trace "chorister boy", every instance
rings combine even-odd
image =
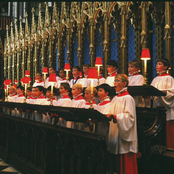
[[[106,116],[111,119],[112,118],[110,124],[108,140],[108,151],[110,152],[109,157],[109,169],[114,172],[119,173],[123,170],[125,174],[133,173],[131,174],[136,174],[138,173],[137,166],[137,162],[136,155],[138,146],[137,137],[137,132],[136,113],[136,109],[134,100],[127,91],[128,79],[128,77],[124,74],[119,74],[115,76],[115,84],[114,84],[117,95],[113,98],[108,109],[108,113],[110,113]]]
[[[72,92],[73,100],[70,102],[69,107],[82,108],[83,106],[86,102],[83,97],[82,94],[83,96],[83,88],[81,84],[76,83],[76,85],[75,83],[72,87]],[[74,123],[69,121],[67,121],[67,127],[71,128],[75,128],[78,129],[78,124],[73,125],[75,124]]]
[[[76,67],[73,67],[72,71],[73,77],[74,78],[70,80],[69,85],[70,83],[70,87],[71,89],[73,85],[77,83],[80,83],[81,79],[80,74],[80,67],[78,66],[74,66]]]
[[[83,73],[84,77],[80,80],[80,84],[84,87],[88,87],[88,73],[90,65],[91,64],[84,64],[83,67]]]
[[[7,97],[9,102],[14,102],[16,97],[17,97],[16,92],[16,88],[14,86],[10,86],[9,90],[9,94],[8,97]]]
[[[60,85],[59,90],[61,98],[60,97],[56,103],[56,106],[60,106],[65,107],[69,106],[69,105],[71,101],[70,96],[69,98],[70,87],[68,83],[61,83],[61,87]],[[59,117],[59,121],[58,121],[57,125],[62,126],[64,126],[65,128],[66,124],[66,120],[63,120],[65,119]]]
[[[51,84],[49,81],[49,77],[47,77],[47,79],[45,81],[45,87],[47,88],[52,85]],[[56,72],[53,67],[49,67],[49,74],[56,74]],[[54,82],[54,87],[58,88],[58,83],[59,79],[60,79],[57,75],[56,77],[56,81],[57,81],[55,84]]]
[[[69,80],[66,79],[66,71],[65,73],[64,69],[60,68],[59,71],[59,76],[60,78],[58,82],[58,89],[60,87],[61,83],[69,83]]]
[[[44,88],[44,82],[42,80],[42,74],[38,72],[36,75],[36,81],[33,85],[33,87],[39,86],[43,86]]]
[[[174,98],[174,80],[172,76],[171,76],[166,72],[170,66],[170,63],[168,59],[159,59],[157,60],[156,69],[158,76],[154,78],[151,84],[153,86],[166,94],[166,96],[163,96],[155,97],[153,103],[153,107],[162,106],[163,106],[167,109],[166,116],[166,144],[167,148],[174,148],[174,141],[173,137],[174,133],[174,102],[173,104]]]
[[[140,74],[139,73],[140,68],[140,64],[137,60],[133,60],[128,63],[129,81],[129,86],[143,86],[144,82],[144,77]],[[144,98],[141,97],[143,96],[134,96],[135,104],[138,107],[145,107],[145,103]]]
[[[107,70],[109,75],[106,79],[106,83],[110,85],[112,88],[114,85],[114,80],[115,76],[117,73],[117,62],[114,60],[109,60],[107,63]]]
[[[107,114],[106,108],[107,109],[110,103],[110,96],[109,98],[111,91],[111,87],[107,84],[105,83],[98,86],[98,98],[100,102],[97,106],[96,109],[97,110],[103,114]],[[109,122],[107,121],[102,121],[104,122],[100,122],[98,125],[98,132],[97,130],[98,134],[99,134],[107,136],[109,129]]]

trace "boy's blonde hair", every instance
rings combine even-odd
[[[97,91],[97,90],[94,86],[93,88],[93,94],[96,95]],[[90,92],[91,92],[91,87],[88,87],[84,90]]]
[[[9,87],[14,89],[12,90],[16,90],[16,87],[15,86],[11,86]]]
[[[122,82],[127,82],[127,85],[125,86],[128,86],[129,80],[127,75],[125,74],[118,74],[114,77],[117,78],[117,77],[121,78]]]
[[[81,84],[77,83],[72,86],[73,87],[74,87],[81,90],[82,93],[83,91],[83,86]]]

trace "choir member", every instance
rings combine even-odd
[[[80,75],[80,67],[78,66],[74,66],[76,67],[73,67],[72,71],[73,77],[74,78],[70,80],[69,85],[70,83],[70,87],[71,89],[73,85],[77,83],[80,83],[81,80]]]
[[[65,73],[64,69],[60,68],[59,71],[59,78],[60,78],[58,82],[58,89],[61,85],[61,83],[69,83],[69,80],[66,79],[66,71]]]
[[[106,83],[112,87],[114,86],[114,80],[116,73],[117,75],[117,69],[116,71],[117,67],[117,62],[115,60],[111,60],[107,62],[107,70],[109,75],[106,79]]]
[[[82,108],[83,106],[86,102],[83,97],[82,94],[83,96],[83,88],[81,84],[76,83],[76,85],[75,83],[72,87],[72,89],[73,101],[72,99],[69,105],[69,107]],[[69,121],[67,121],[67,127],[72,128],[78,129],[78,123],[76,123],[74,124],[73,122]]]
[[[45,86],[47,89],[50,85],[51,87],[51,82],[49,82],[49,77],[47,77],[47,79],[45,81]],[[49,74],[56,74],[56,72],[53,67],[49,67]],[[55,84],[54,82],[54,87],[58,88],[58,83],[59,79],[60,79],[57,75],[56,80],[57,81]]]
[[[129,68],[128,66],[129,78],[128,76],[129,80],[129,86],[143,86],[144,82],[144,77],[140,74],[139,73],[140,67],[140,63],[138,62],[139,61],[133,60],[128,63]],[[142,96],[134,96],[135,104],[138,107],[145,107],[144,97],[143,99]]]
[[[133,99],[127,91],[128,79],[128,77],[124,74],[119,74],[115,76],[115,90],[117,95],[113,98],[108,108],[108,112],[107,117],[111,119],[112,117],[112,119],[110,123],[108,139],[108,151],[110,152],[109,157],[110,155],[109,162],[109,168],[113,171],[117,173],[132,174],[136,174],[138,173],[137,166],[137,162],[136,155],[138,146],[137,139],[137,133],[136,112],[136,108],[134,99]]]
[[[44,87],[42,86],[37,86],[32,88],[34,88],[34,90],[36,98],[34,103],[32,104],[43,105],[47,105],[47,101],[45,97],[44,96]],[[34,119],[37,121],[42,121],[42,113],[40,113],[36,111],[34,111]]]
[[[33,87],[39,86],[43,86],[44,88],[44,82],[42,80],[42,74],[38,72],[36,75],[36,81],[33,85]]]
[[[90,65],[91,64],[84,64],[83,67],[83,73],[84,77],[80,80],[80,84],[84,87],[88,87],[89,85],[88,86],[88,81],[91,81],[89,80],[88,79],[88,73]]]
[[[97,106],[96,109],[97,110],[103,114],[109,114],[106,111],[110,104],[110,96],[109,98],[111,91],[111,87],[107,84],[105,83],[98,86],[98,98],[100,102]],[[107,136],[109,129],[109,122],[107,121],[103,121],[99,123],[98,124],[98,129],[97,133],[101,135]]]
[[[83,107],[84,108],[89,109],[91,104],[90,101],[91,103],[91,87],[87,87],[85,90],[85,94],[84,97],[86,102]],[[93,123],[79,123],[79,130],[82,130],[90,132],[90,131],[94,131],[93,126],[94,126]],[[95,110],[97,106],[94,100],[96,93],[97,95],[97,90],[94,86],[93,89],[93,97],[92,102],[93,104],[92,106]]]
[[[14,102],[16,97],[17,97],[16,92],[16,88],[14,86],[10,86],[9,91],[9,93],[8,98],[7,96],[9,102]],[[11,108],[12,109],[8,108],[7,107],[6,112],[9,116],[10,115],[10,111],[11,111],[11,115],[13,115],[14,117],[15,113],[15,109]]]
[[[60,94],[61,98],[57,100],[59,101],[56,102],[56,106],[60,106],[65,107],[69,106],[69,105],[71,101],[70,96],[69,98],[70,87],[68,83],[61,83],[61,85],[59,89]],[[66,124],[66,120],[62,119],[64,118],[59,117],[59,121],[58,121],[57,125],[62,126],[64,126],[65,128]]]
[[[166,146],[169,148],[174,148],[174,141],[173,137],[174,133],[174,102],[173,104],[174,98],[174,81],[173,77],[166,73],[166,72],[170,66],[170,63],[168,59],[159,59],[157,60],[156,69],[158,76],[154,78],[151,84],[153,86],[166,94],[166,96],[163,96],[155,97],[153,103],[153,107],[162,106],[163,106],[167,109],[166,116]]]

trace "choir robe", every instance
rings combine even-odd
[[[136,73],[136,74],[131,75],[127,78],[129,78],[129,81],[128,86],[143,86],[144,82],[144,77],[140,74]],[[145,107],[145,103],[144,98],[141,97],[143,96],[133,96],[133,97],[135,101],[135,105],[138,107]],[[149,107],[150,103],[150,101],[147,106]],[[148,99],[147,102],[149,101]]]
[[[68,94],[67,94],[63,96],[56,102],[56,106],[67,107],[68,107],[71,101],[71,100]],[[65,119],[59,117],[59,121],[58,121],[57,125],[65,127],[67,122],[66,121]]]
[[[112,154],[118,154],[114,157],[118,157],[121,162],[119,166],[119,170],[121,174],[122,173],[127,174],[127,173],[136,174],[138,173],[137,166],[136,155],[138,148],[137,128],[136,117],[136,108],[134,99],[130,96],[126,89],[125,91],[121,93],[113,98],[108,109],[108,113],[112,113],[116,115],[117,121],[117,123],[115,123],[111,120],[109,129],[108,144],[108,151]],[[128,171],[126,168],[129,166],[129,167]]]
[[[169,148],[174,148],[174,141],[173,137],[174,131],[174,95],[174,81],[173,77],[168,74],[164,73],[162,75],[158,75],[158,76],[154,78],[151,84],[153,86],[158,89],[162,91],[165,90],[167,91],[166,96],[163,96],[155,97],[153,101],[153,106],[154,108],[158,106],[164,106],[166,109],[167,110],[166,115],[166,146]]]
[[[43,113],[42,116],[42,122],[46,123],[50,123],[51,125],[52,121],[51,115],[50,115],[47,113]],[[52,101],[53,106],[55,106],[57,101],[55,97],[56,96],[53,96]],[[50,105],[51,99],[50,98],[46,98],[47,102],[47,105]]]
[[[77,83],[79,83],[84,87],[88,87],[89,86],[88,83],[89,83],[88,80],[89,82],[88,75],[85,76],[79,80],[81,81]]]
[[[71,89],[72,87],[75,83],[79,83],[81,84],[80,81],[82,80],[80,79],[82,78],[79,77],[71,79],[69,83]],[[82,85],[82,86],[83,86],[84,85]]]
[[[43,86],[44,88],[44,83],[41,79],[39,82],[37,80],[33,85],[33,87],[39,86]]]
[[[29,104],[35,104],[35,103],[37,99],[37,97],[31,97],[29,98],[25,101]],[[35,116],[34,112],[29,112],[28,115],[28,119],[33,120],[34,120],[34,114]]]
[[[43,96],[45,95],[42,95],[38,97],[33,104],[40,105],[47,105],[48,102],[47,101],[45,97]],[[44,117],[41,115],[43,114],[36,111],[34,111],[34,120],[37,121],[42,121],[42,117]]]
[[[87,131],[90,132],[94,132],[94,129],[95,127],[93,123],[79,123],[79,130]],[[89,101],[85,103],[82,107],[82,108],[89,109],[91,104]],[[93,99],[93,107],[95,110],[97,106],[95,101]]]
[[[25,96],[22,94],[21,94],[17,95],[17,96],[14,101],[14,102],[19,103],[23,103],[25,99]],[[15,116],[19,117],[23,117],[25,115],[23,111],[21,111],[16,108],[15,109]]]
[[[107,109],[108,108],[110,104],[110,100],[109,97],[107,97],[101,101],[100,102],[97,106],[96,109],[97,110],[103,114],[108,114]],[[107,121],[101,121],[103,122],[99,122],[98,125],[98,129],[97,133],[101,135],[103,135],[107,137],[108,136],[109,128],[109,122]]]
[[[62,79],[61,77],[57,83],[57,85],[58,83],[57,88],[60,88],[61,83],[70,83],[68,82],[70,81],[65,78]]]
[[[82,93],[80,94],[73,98],[75,99],[71,100],[71,101],[68,107],[82,108],[83,106],[86,102],[82,96],[84,94]],[[75,123],[71,121],[67,121],[66,127],[71,128],[78,129],[78,123]]]
[[[16,97],[18,96],[14,93],[13,94],[9,94],[8,97],[7,97],[9,102],[14,102]],[[10,111],[11,111],[11,115],[13,115],[14,117],[15,113],[15,109],[6,108],[6,114],[10,115]]]
[[[110,74],[106,79],[105,83],[106,83],[112,87],[114,86],[115,75],[116,76],[117,75],[117,71],[115,71],[111,73]]]
[[[50,85],[51,87],[51,84],[53,83],[49,82],[49,77],[47,77],[47,79],[45,81],[45,88],[48,88]],[[57,88],[58,88],[58,83],[60,82],[58,82],[60,79],[60,77],[56,76],[56,83],[54,83],[54,87]]]

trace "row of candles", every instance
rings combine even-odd
[[[98,85],[99,85],[100,67],[103,66],[102,59],[101,57],[96,57],[95,66],[96,67],[90,67],[88,73],[88,79],[92,80],[91,81],[91,103],[90,107],[92,110],[93,106],[93,79],[97,79],[98,77]],[[142,49],[141,58],[141,60],[144,60],[144,72],[145,84],[147,84],[147,77],[146,79],[147,73],[147,60],[150,60],[150,53],[149,49]],[[30,73],[27,69],[25,72],[25,77],[21,79],[21,83],[25,85],[25,98],[24,103],[26,103],[26,97],[27,85],[31,82]],[[50,105],[53,105],[52,99],[53,95],[53,87],[55,82],[56,84],[56,74],[50,74],[49,77],[49,81],[51,84],[51,96]],[[10,79],[6,79],[4,82],[5,88],[4,86],[5,92],[6,101],[8,101],[7,94],[8,96],[8,88],[11,84],[12,83]],[[66,79],[68,80],[69,75],[68,74],[70,70],[71,72],[70,64],[65,62],[64,71],[66,71]],[[42,73],[44,76],[44,83],[45,85],[46,75],[47,73],[48,75],[48,71],[47,67],[43,67]],[[15,82],[16,85],[18,83],[16,79]],[[96,68],[97,66],[97,70]]]

